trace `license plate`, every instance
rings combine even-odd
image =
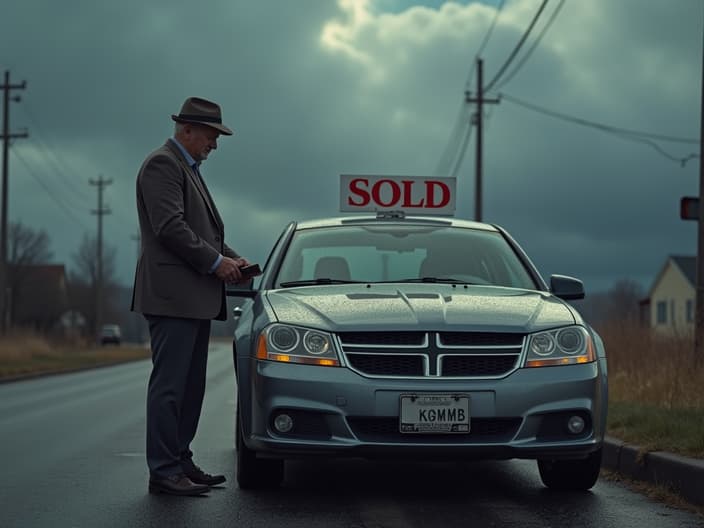
[[[400,399],[400,433],[470,433],[469,396],[465,394],[401,394]]]

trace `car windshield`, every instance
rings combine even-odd
[[[323,284],[343,284],[347,282],[439,282],[476,284],[535,289],[536,285],[522,261],[501,234],[494,231],[448,226],[436,226],[386,224],[382,225],[349,225],[303,229],[294,234],[275,281],[275,287]]]

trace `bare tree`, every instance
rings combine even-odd
[[[69,275],[69,285],[72,308],[79,310],[86,318],[88,327],[97,333],[96,308],[96,293],[98,278],[97,238],[86,234],[83,238],[78,250],[72,257],[76,268]],[[104,245],[102,263],[103,291],[102,312],[106,318],[115,317],[117,310],[113,305],[119,286],[116,277],[115,265],[116,259],[116,248]]]
[[[86,234],[83,238],[80,246],[77,252],[73,255],[73,259],[78,275],[85,278],[83,280],[94,286],[97,281],[97,238]],[[115,282],[115,263],[116,251],[115,247],[103,246],[103,279],[107,285],[113,285]]]
[[[624,321],[637,322],[640,316],[639,309],[639,301],[643,299],[644,295],[643,290],[640,284],[630,279],[621,279],[615,283],[613,287],[607,292],[607,312],[609,320],[618,321]]]
[[[28,299],[31,295],[28,289],[37,272],[37,267],[48,263],[53,256],[50,246],[50,240],[46,231],[42,230],[37,231],[18,222],[10,222],[8,230],[8,253],[7,286],[9,290],[10,308],[10,323],[14,324],[17,320],[19,305],[22,300],[25,307],[32,301],[37,299]],[[47,313],[58,311],[61,307],[56,306],[48,307]],[[32,313],[40,313],[33,309]]]
[[[15,223],[13,222],[9,224],[8,235],[8,263],[18,266],[33,264],[39,264],[47,262],[54,256],[50,249],[50,240],[48,234],[43,230],[35,231],[31,228],[23,225],[19,222]]]

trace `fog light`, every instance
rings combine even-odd
[[[568,429],[570,433],[575,434],[579,434],[583,432],[585,427],[585,422],[583,418],[579,416],[575,415],[570,417],[567,424]]]
[[[293,427],[293,420],[289,415],[285,414],[280,414],[275,417],[274,422],[274,426],[277,431],[283,433],[287,433],[291,431]]]

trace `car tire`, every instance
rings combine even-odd
[[[257,458],[256,452],[247,447],[243,441],[239,407],[238,405],[236,420],[236,475],[239,488],[244,490],[251,489],[265,489],[276,488],[281,484],[284,474],[284,460],[280,459],[265,459]]]
[[[545,486],[551,489],[558,490],[581,490],[585,491],[593,487],[598,479],[601,465],[602,453],[601,447],[584,459],[574,460],[538,460],[538,467],[541,479]]]

